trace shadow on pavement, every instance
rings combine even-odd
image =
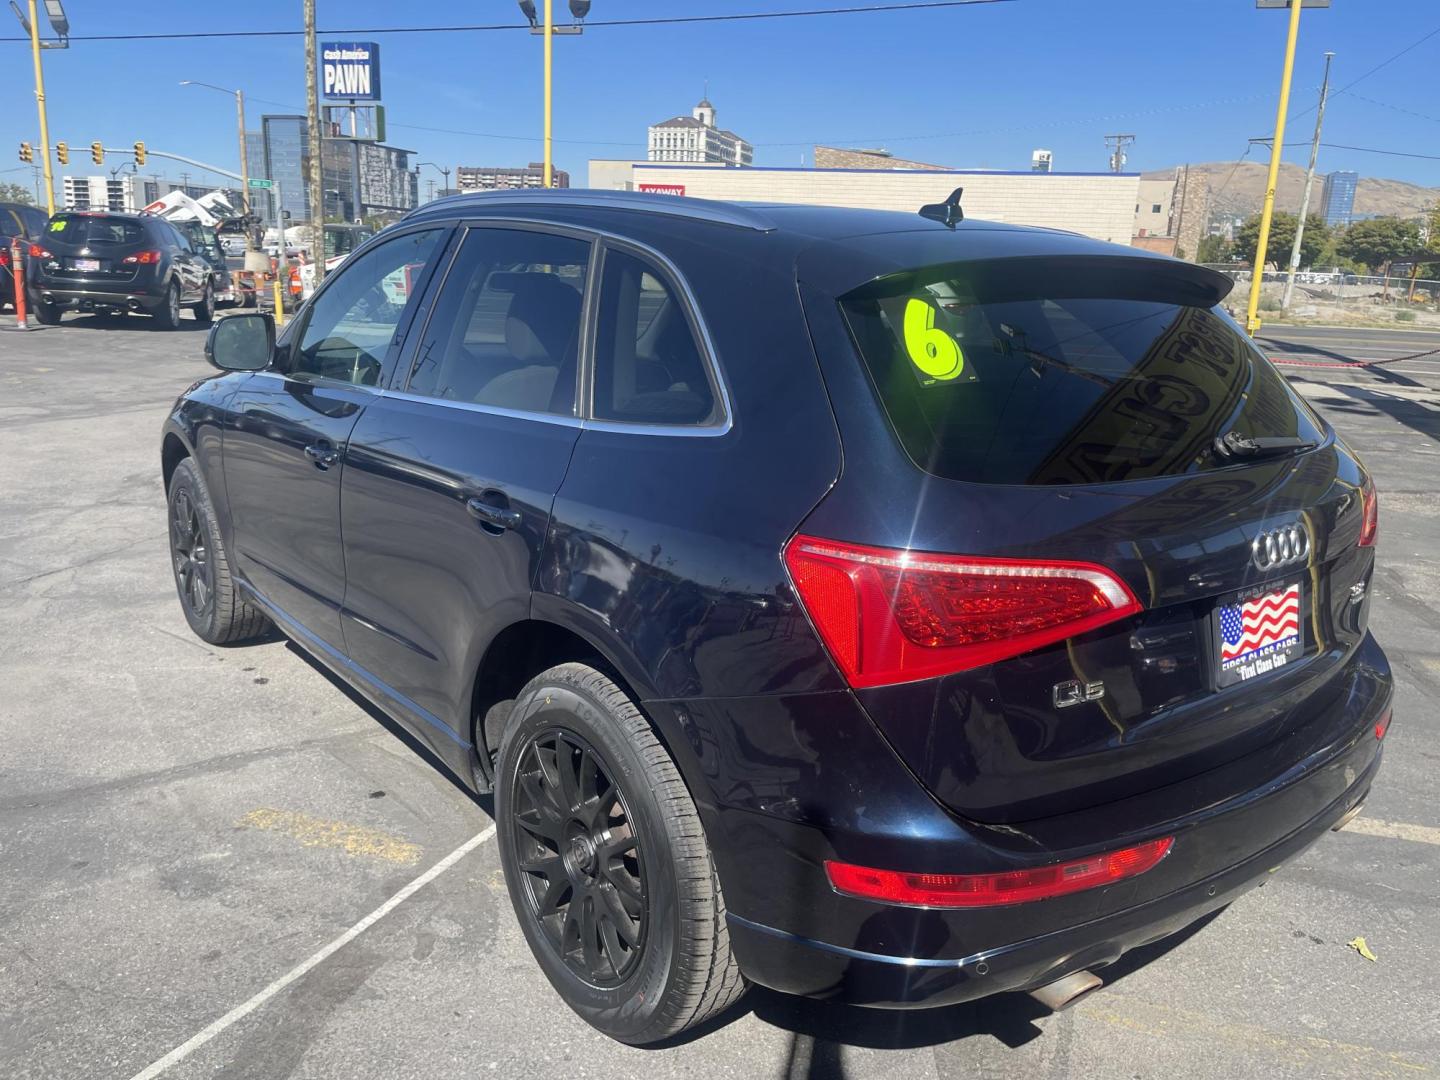
[[[1326,401],[1325,409],[1367,415],[1383,413],[1399,423],[1435,440],[1440,441],[1440,414],[1422,402],[1363,387],[1342,384],[1338,384],[1333,387],[1353,399],[1354,404]]]
[[[933,1009],[883,1010],[798,998],[755,987],[734,1008],[659,1048],[681,1045],[710,1034],[751,1013],[765,1023],[790,1032],[786,1063],[778,1074],[784,1080],[816,1080],[855,1076],[844,1068],[841,1049],[845,1046],[887,1050],[921,1049],[979,1038],[1015,1050],[1046,1034],[1036,1022],[1050,1012],[1023,993],[1006,993],[963,1004]],[[1222,913],[1223,909],[1205,916],[1169,937],[1133,950],[1108,967],[1096,969],[1108,988],[1163,956],[1205,928]]]
[[[494,815],[493,795],[477,795],[462,783],[426,745],[355,690],[346,682],[292,641],[286,640],[286,648],[300,658],[358,707],[403,743],[452,784],[456,789],[493,819]]]
[[[208,332],[209,326],[201,323],[190,314],[182,312],[181,321],[173,331],[162,330],[151,316],[122,314],[116,315],[93,313],[62,316],[61,327],[66,329],[115,331],[144,331],[158,333]]]

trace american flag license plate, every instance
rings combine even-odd
[[[1215,611],[1217,684],[1222,687],[1245,681],[1280,669],[1303,652],[1304,617],[1301,586],[1298,582],[1269,588],[1264,591],[1251,590],[1222,600]]]

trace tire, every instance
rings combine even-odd
[[[167,290],[165,303],[154,310],[153,317],[159,329],[172,330],[178,327],[181,309],[180,300],[180,293],[178,284],[172,281]]]
[[[62,312],[58,306],[43,301],[37,298],[33,298],[29,306],[28,314],[33,314],[36,320],[43,325],[57,325],[61,322]]]
[[[233,579],[232,569],[219,532],[211,500],[192,459],[186,458],[179,463],[171,478],[167,498],[167,521],[172,568],[181,605],[190,627],[201,639],[212,644],[234,644],[266,636],[272,627],[267,617],[244,600]]]
[[[724,901],[695,804],[671,757],[633,701],[604,674],[581,663],[567,663],[542,672],[520,692],[507,722],[497,765],[497,818],[501,857],[511,901],[533,954],[556,991],[581,1018],[618,1041],[642,1046],[670,1038],[726,1009],[742,996],[747,986],[730,951]]]
[[[216,307],[213,289],[207,286],[204,291],[201,301],[192,307],[196,321],[202,325],[209,325],[213,323]]]

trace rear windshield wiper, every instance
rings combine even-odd
[[[1311,449],[1318,445],[1315,441],[1297,436],[1247,436],[1233,430],[1214,439],[1214,448],[1217,455],[1223,459],[1236,458],[1253,458],[1281,454],[1289,454]]]

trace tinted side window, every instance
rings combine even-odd
[[[427,264],[436,256],[446,229],[434,229],[401,235],[377,246],[358,259],[346,263],[310,303],[305,325],[292,355],[291,374],[337,379],[363,385],[374,385],[378,380],[385,355],[406,309],[415,300],[413,287]]]
[[[582,305],[591,246],[587,241],[545,233],[503,229],[470,229],[449,272],[417,351],[408,388],[410,392],[450,400],[524,411],[573,415]]]
[[[700,424],[714,415],[714,397],[703,357],[680,299],[660,273],[638,257],[613,249],[605,254],[596,343],[593,410],[597,419],[643,423]]]

